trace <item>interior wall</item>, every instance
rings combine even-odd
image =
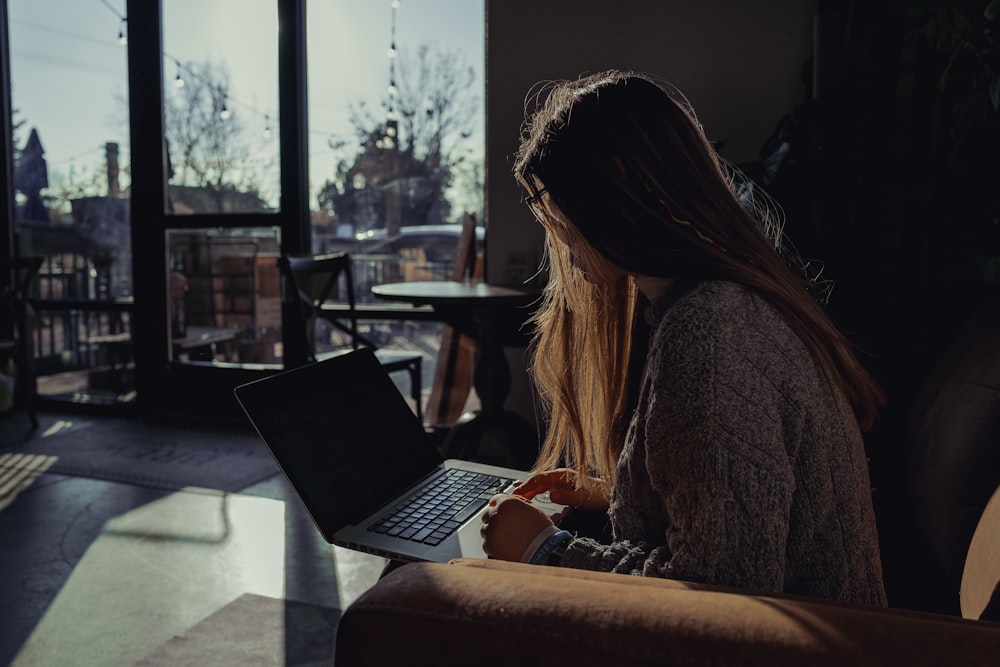
[[[488,226],[486,257],[487,282],[517,287],[533,275],[542,255],[543,231],[520,201],[522,195],[510,174],[524,116],[526,95],[538,81],[569,78],[614,67],[644,71],[672,81],[691,101],[712,141],[725,142],[721,153],[732,162],[754,160],[779,121],[810,95],[801,75],[812,51],[815,0],[617,0],[486,0],[486,222]],[[523,350],[508,350],[513,378],[507,407],[532,418],[533,412]]]

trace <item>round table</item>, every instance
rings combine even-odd
[[[462,416],[446,436],[444,446],[445,456],[499,464],[520,469],[529,469],[538,455],[539,433],[522,415],[503,408],[510,389],[510,373],[503,347],[527,344],[531,336],[523,324],[532,314],[531,306],[538,300],[539,293],[500,286],[456,281],[416,281],[375,285],[371,292],[380,298],[418,305],[430,305],[441,320],[478,341],[473,381],[482,409]]]

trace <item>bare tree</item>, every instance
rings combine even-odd
[[[445,165],[451,170],[465,159],[464,142],[471,137],[478,106],[478,97],[472,87],[476,77],[473,68],[464,64],[459,51],[433,52],[425,45],[418,48],[416,59],[412,61],[403,53],[399,60],[398,103],[401,149],[404,154],[422,160],[432,166]]]
[[[413,58],[404,51],[397,58],[398,74],[394,89],[387,91],[378,113],[363,101],[349,104],[350,120],[359,142],[351,147],[342,141],[329,144],[333,150],[342,154],[349,150],[350,154],[339,160],[335,177],[325,183],[318,197],[321,207],[330,208],[343,221],[351,223],[356,231],[382,227],[393,228],[399,225],[419,225],[447,221],[452,213],[447,191],[453,188],[456,178],[465,178],[466,200],[481,204],[481,197],[473,194],[482,189],[482,171],[475,168],[473,137],[479,116],[479,92],[474,88],[475,72],[459,51],[440,51],[421,45]]]
[[[165,97],[165,133],[168,145],[173,185],[185,188],[187,198],[196,198],[202,210],[206,199],[212,202],[211,208],[216,211],[267,208],[260,199],[261,177],[252,160],[253,151],[239,110],[233,108],[228,68],[223,64],[189,62],[183,67],[188,73],[181,86]]]

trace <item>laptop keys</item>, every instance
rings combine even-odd
[[[370,531],[432,545],[439,544],[484,506],[488,499],[508,486],[512,480],[467,471],[448,469],[440,478],[409,497],[394,508],[380,521],[370,527]]]

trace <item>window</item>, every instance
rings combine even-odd
[[[358,322],[363,335],[380,346],[418,351],[425,356],[425,393],[430,392],[444,327],[439,322],[404,320],[411,306],[401,305],[396,319],[384,314],[391,306],[371,295],[370,285],[383,282],[452,279],[463,221],[467,214],[482,222],[485,153],[484,54],[485,23],[483,2],[464,0],[311,0],[307,6],[310,203],[312,246],[315,253],[348,251],[354,259],[354,280],[358,303],[381,309],[383,316]]]
[[[308,4],[309,140],[313,250],[354,250],[363,253],[372,237],[395,239],[403,229],[434,225],[459,225],[467,212],[482,220],[484,156],[484,3],[465,0],[314,0]]]
[[[130,39],[125,0],[9,0],[17,217],[14,223],[18,254],[43,254],[36,343],[40,394],[92,398],[106,388],[108,401],[121,402],[134,393],[132,327],[159,320],[161,313],[148,310],[163,290],[166,307],[184,322],[170,321],[169,341],[195,326],[240,329],[239,353],[222,355],[227,362],[282,363],[274,267],[289,214],[300,220],[298,202],[281,204],[278,94],[278,11],[288,8],[274,0],[162,0],[164,129],[167,151],[165,218],[132,222],[132,165],[126,44]],[[484,157],[484,3],[467,0],[308,0],[309,210],[313,251],[349,250],[355,255],[360,303],[372,302],[368,286],[379,281],[451,278],[463,218],[482,220]],[[421,346],[433,366],[441,325],[407,322],[394,315],[363,322],[379,345]],[[255,299],[255,312],[246,317],[242,301],[216,295],[221,265],[269,290]],[[144,146],[136,192],[147,187],[149,160],[159,163],[157,130],[134,145]],[[145,261],[133,264],[132,247],[157,262],[158,277]],[[174,347],[170,362],[202,357]],[[147,14],[132,25],[137,35],[154,23]],[[187,271],[185,292],[174,291],[174,278]],[[151,248],[144,228],[166,244]],[[152,97],[140,82],[136,102]],[[143,196],[143,207],[161,208],[159,202]],[[232,317],[222,317],[219,302],[231,307]],[[193,293],[203,283],[211,288],[208,296]],[[150,316],[132,321],[135,308]],[[169,287],[158,288],[164,274]]]
[[[164,117],[168,154],[168,214],[264,213],[278,209],[280,182],[278,140],[277,16],[275,0],[163,0],[164,70]]]
[[[113,356],[113,345],[99,343],[127,337],[130,315],[121,303],[133,295],[130,225],[129,130],[125,42],[124,0],[87,4],[65,0],[11,0],[9,4],[16,217],[14,225],[18,254],[43,256],[45,260],[36,285],[44,304],[36,313],[35,340],[40,395],[76,395],[90,386],[114,399],[129,392],[128,369],[97,358]]]

